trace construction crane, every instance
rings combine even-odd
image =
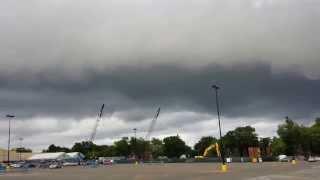
[[[160,113],[160,108],[159,106],[158,110],[157,110],[155,115],[151,122],[150,126],[146,135],[145,140],[148,140],[146,141],[150,140],[151,133],[153,132],[156,122]]]
[[[105,105],[103,104],[100,109],[99,114],[98,112],[98,116],[94,125],[94,127],[90,137],[89,142],[93,142],[95,138],[97,131],[98,126],[100,121],[101,121],[103,114],[104,107]]]

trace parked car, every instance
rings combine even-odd
[[[36,165],[31,163],[25,163],[24,165],[23,163],[23,168],[36,168]]]
[[[64,161],[63,166],[77,166],[80,164],[77,162],[65,162]]]
[[[291,158],[286,155],[279,155],[278,158],[279,161],[282,162],[289,162],[293,159]]]
[[[316,162],[317,161],[316,157],[310,156],[309,157],[307,160],[309,162]]]
[[[53,163],[49,165],[49,169],[57,169],[62,168],[62,167],[61,163]]]
[[[10,167],[15,168],[22,168],[24,164],[25,163],[19,162],[17,163],[11,164]]]
[[[103,165],[112,165],[114,162],[114,160],[103,160]]]
[[[95,160],[90,160],[86,161],[86,166],[88,166],[94,168],[98,166],[98,162]]]
[[[38,167],[41,168],[49,168],[50,164],[48,163],[40,163]]]
[[[6,166],[4,164],[0,164],[0,173],[4,173],[6,169]]]

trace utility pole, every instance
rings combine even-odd
[[[136,138],[137,128],[135,128],[133,129],[134,133],[134,155],[136,160],[137,154],[136,155],[137,150],[137,139]]]
[[[7,155],[7,161],[9,167],[10,164],[10,149],[11,135],[11,119],[15,117],[14,115],[9,115],[9,114],[5,116],[9,119],[8,134],[8,140]]]
[[[216,85],[212,85],[212,87],[215,91],[216,101],[217,114],[218,118],[219,131],[220,139],[221,153],[222,167],[222,171],[227,171],[227,167],[225,163],[224,151],[224,147],[222,137],[221,126],[220,113],[219,100],[218,91],[220,88],[220,87]]]
[[[293,154],[294,152],[291,162],[294,166],[296,163],[296,156],[295,158],[297,149],[294,145],[294,151]],[[286,119],[286,123],[288,123],[291,119],[290,120],[289,116],[286,116],[285,119]]]
[[[21,137],[19,138],[20,144],[19,157],[20,162],[22,158],[21,158],[22,144],[23,138]]]
[[[134,152],[135,160],[136,160],[135,164],[138,164],[137,159],[137,137],[136,136],[137,132],[137,128],[133,128],[134,134]]]

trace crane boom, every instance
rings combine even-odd
[[[151,122],[150,127],[149,128],[145,139],[148,140],[149,140],[150,137],[152,132],[153,132],[155,125],[160,113],[160,109],[161,110],[159,106],[158,110],[157,110],[155,115]]]
[[[100,109],[99,114],[98,112],[98,116],[95,123],[92,133],[89,140],[91,142],[93,142],[95,138],[98,126],[100,121],[101,121],[103,114],[104,107],[105,105],[103,104]]]

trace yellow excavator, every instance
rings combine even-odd
[[[220,148],[218,143],[214,143],[216,144],[213,144],[206,148],[202,156],[197,156],[194,158],[198,159],[202,159],[208,156],[210,150],[215,149],[217,153],[218,157],[222,157],[221,156]]]

